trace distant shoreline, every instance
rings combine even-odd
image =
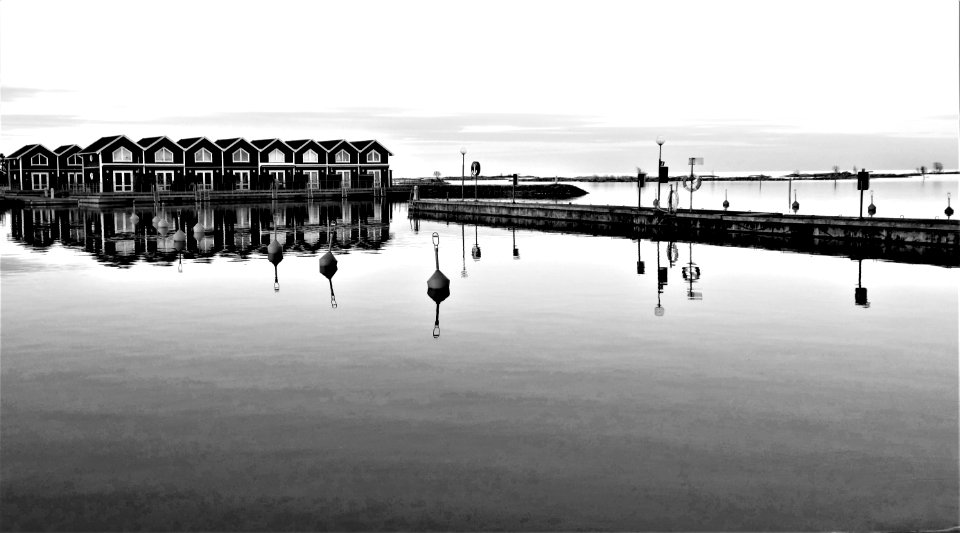
[[[743,176],[733,176],[727,177],[708,174],[698,176],[704,181],[780,181],[795,180],[799,181],[810,180],[856,180],[856,174],[848,171],[837,173],[805,173],[774,176],[762,174]],[[594,183],[625,182],[636,183],[636,176],[602,176],[546,177],[526,175],[518,176],[518,182],[534,183],[539,182],[579,182]],[[916,177],[950,175],[960,174],[960,169],[951,171],[931,172],[924,174],[918,172],[902,173],[870,173],[870,179]],[[457,180],[461,177],[449,176],[438,178],[427,177],[417,178],[407,178],[403,181],[418,182],[429,182],[441,180]],[[480,176],[476,178],[470,176],[463,178],[469,181],[476,179],[480,181],[497,180],[508,180],[512,176],[506,175],[498,176]],[[682,181],[687,175],[669,176],[671,182]],[[657,182],[657,177],[648,175],[645,182]]]

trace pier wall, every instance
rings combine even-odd
[[[411,203],[410,217],[546,230],[698,242],[709,244],[752,247],[861,258],[869,258],[946,266],[960,266],[960,222],[951,220],[834,217],[706,210],[680,211],[672,214],[654,209],[611,206],[570,205],[527,203],[418,200]]]

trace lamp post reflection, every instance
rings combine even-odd
[[[450,294],[450,280],[439,270],[439,236],[435,231],[432,236],[435,255],[435,271],[427,281],[428,290],[427,291],[428,296],[435,302],[436,306],[435,323],[433,331],[433,337],[438,338],[440,334],[439,313],[440,303],[444,301]]]
[[[655,308],[655,316],[662,317],[665,311],[661,304],[661,296],[663,292],[663,287],[667,285],[668,281],[668,268],[661,266],[660,257],[660,242],[657,241],[657,265],[658,281],[657,304]]]
[[[461,278],[468,278],[468,272],[466,268],[465,257],[465,225],[461,224],[461,228],[462,256],[462,265]]]

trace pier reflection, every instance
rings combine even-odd
[[[283,253],[310,256],[329,251],[333,242],[342,254],[354,250],[378,250],[390,241],[391,203],[379,200],[375,201],[338,201],[278,204],[275,212],[269,203],[235,205],[141,206],[99,210],[75,208],[41,209],[24,208],[10,210],[12,240],[41,253],[57,244],[82,250],[107,266],[125,268],[139,262],[169,266],[183,261],[208,262],[219,256],[239,262],[269,255],[268,246],[275,240]],[[177,230],[184,234],[184,248],[178,251],[173,237]],[[335,235],[326,230],[330,224],[336,225]]]

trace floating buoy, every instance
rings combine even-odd
[[[169,222],[164,218],[158,222],[157,227],[158,232],[162,235],[166,235],[169,230]]]
[[[872,217],[876,214],[877,209],[873,202],[873,194],[871,190],[871,201],[869,205],[868,206],[867,211],[869,216]]]
[[[450,296],[450,280],[439,269],[439,254],[438,250],[439,242],[439,236],[435,231],[432,235],[435,253],[435,271],[427,281],[428,290],[427,291],[428,296],[436,303],[436,312],[435,325],[433,331],[433,337],[438,338],[440,333],[439,320],[439,309],[440,303]]]
[[[954,214],[954,210],[953,209],[950,205],[950,193],[947,193],[948,201],[948,205],[944,212],[948,219]]]
[[[792,204],[792,209],[795,214],[799,209],[800,204],[798,203],[797,198],[797,192],[798,191],[794,190],[794,200]]]
[[[198,222],[193,228],[194,233],[203,233],[204,231],[204,227],[201,222],[198,221]]]
[[[727,191],[725,188],[725,198],[722,204],[724,210],[727,210],[729,206],[730,205],[728,200],[727,199]]]

